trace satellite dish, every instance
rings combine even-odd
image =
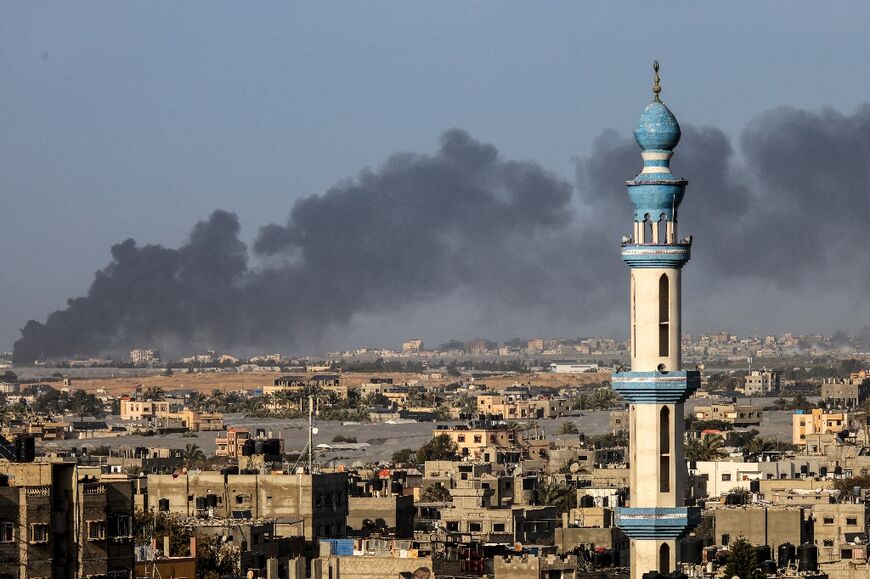
[[[317,435],[319,433],[319,429],[317,427],[313,427],[312,430],[312,434]]]

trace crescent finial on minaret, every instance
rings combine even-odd
[[[654,75],[654,86],[653,84],[654,101],[661,102],[660,99],[659,94],[661,91],[659,71],[659,62],[655,59],[653,63]]]

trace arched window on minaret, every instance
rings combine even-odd
[[[661,574],[666,574],[670,572],[670,546],[666,543],[662,543],[659,550],[659,565],[658,572]]]
[[[663,273],[660,277],[659,282],[659,356],[664,357],[669,356],[669,279],[667,275]]]
[[[653,225],[649,214],[644,215],[643,228],[643,239],[642,243],[648,244],[652,243],[653,229]]]
[[[669,243],[668,235],[667,228],[668,230],[666,216],[663,212],[656,223],[657,231],[656,242],[660,244],[665,244]]]
[[[660,411],[659,423],[660,451],[660,469],[659,467],[660,487],[659,492],[670,492],[670,411],[667,406],[663,406]]]

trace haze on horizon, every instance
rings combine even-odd
[[[870,76],[863,65],[868,19],[857,2],[785,9],[785,4],[556,5],[547,8],[376,3],[344,6],[208,3],[61,4],[40,2],[0,7],[0,197],[3,206],[0,346],[9,349],[29,318],[42,322],[71,297],[85,296],[101,269],[91,296],[62,317],[52,340],[111,350],[146,337],[156,346],[269,347],[303,352],[359,344],[390,344],[415,335],[434,343],[453,337],[625,335],[627,270],[618,258],[619,238],[630,230],[630,211],[623,185],[642,165],[630,131],[650,95],[652,57],[662,61],[663,98],[684,126],[673,167],[690,181],[681,213],[681,232],[696,238],[685,280],[686,332],[867,331],[870,264],[867,236],[870,121]],[[632,34],[643,26],[670,31],[659,35]]]

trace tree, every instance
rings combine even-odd
[[[758,564],[754,547],[740,534],[729,546],[728,562],[725,568],[724,576],[728,578],[737,577],[741,579],[756,579],[761,576],[758,570]]]
[[[781,398],[777,398],[774,402],[774,406],[775,406],[777,410],[784,410],[786,409],[788,405],[788,401],[784,398],[780,397]]]
[[[559,514],[567,512],[572,508],[576,507],[576,490],[563,483],[552,481],[550,483],[538,489],[538,503],[542,505],[549,505],[554,506]]]
[[[773,450],[776,444],[772,441],[755,435],[745,446],[744,449],[750,456],[757,456],[765,452]]]
[[[416,450],[409,448],[404,448],[393,453],[391,459],[394,464],[412,465],[416,463]]]
[[[159,386],[154,386],[147,389],[144,394],[144,400],[162,400],[165,395],[163,388]]]
[[[860,487],[864,489],[870,488],[870,475],[866,474],[861,474],[846,478],[839,478],[834,480],[832,485],[833,489],[839,491],[841,500],[852,495],[854,487]]]
[[[189,470],[202,464],[207,458],[202,449],[197,444],[187,444],[182,452],[182,457],[185,467]]]
[[[449,490],[445,487],[438,485],[430,485],[423,490],[421,494],[421,502],[448,502],[452,499]]]
[[[218,579],[225,576],[235,576],[239,574],[241,559],[239,549],[231,544],[224,543],[219,536],[205,536],[198,538],[196,551],[197,567],[197,579]]]
[[[170,553],[166,553],[167,556],[185,556],[189,554],[189,546],[192,533],[191,529],[183,526],[178,519],[164,512],[142,511],[135,511],[133,518],[134,541],[137,546],[148,546],[150,537],[155,539],[158,546],[162,548],[164,536],[170,537]]]
[[[579,432],[577,425],[573,422],[569,421],[565,421],[560,424],[560,426],[558,430],[558,434],[563,435],[567,435],[578,434]]]
[[[436,436],[419,448],[416,455],[418,464],[422,464],[429,460],[455,460],[459,458],[459,447],[446,433]]]
[[[724,444],[724,440],[722,436],[718,434],[709,434],[709,433],[700,438],[692,438],[688,440],[685,446],[685,456],[687,460],[696,461],[705,461],[716,460],[723,457],[724,452],[721,448]]]

